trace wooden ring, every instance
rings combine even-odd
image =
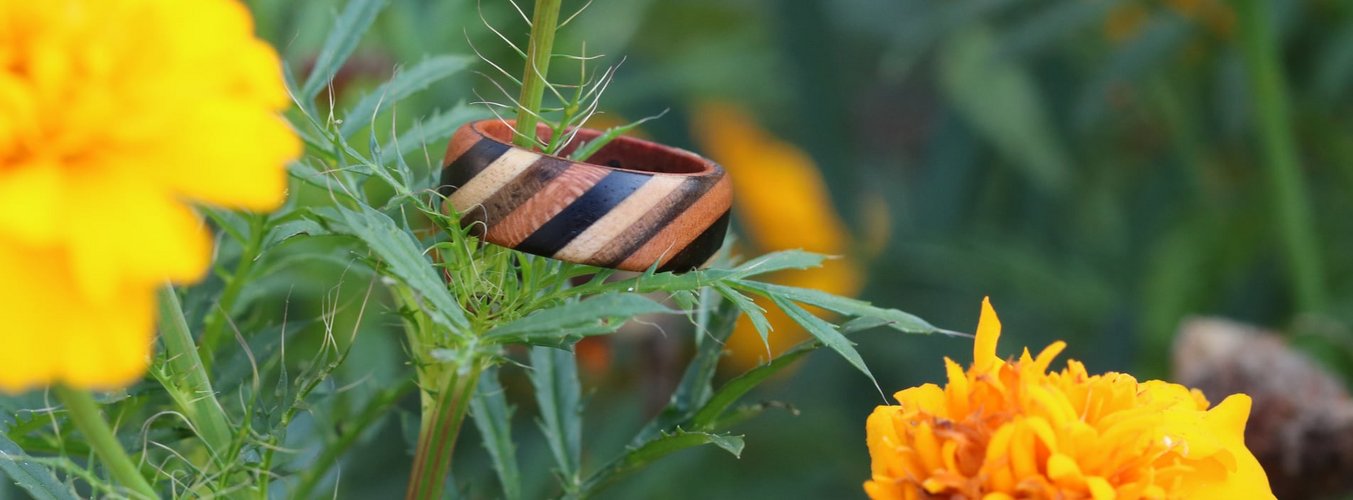
[[[512,146],[513,121],[491,119],[465,124],[452,136],[443,165],[440,192],[447,197],[443,209],[453,208],[461,214],[461,223],[487,242],[529,253],[587,265],[642,272],[656,264],[658,271],[684,272],[704,266],[721,246],[728,228],[732,195],[730,180],[718,164],[688,151],[628,137],[616,138],[591,156],[588,164]],[[563,157],[603,132],[579,128],[574,139],[559,154]],[[543,141],[549,138],[551,130],[542,124],[536,132]]]

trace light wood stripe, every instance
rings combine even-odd
[[[594,255],[608,246],[618,243],[616,239],[620,237],[640,219],[652,210],[684,182],[684,178],[672,176],[655,176],[608,213],[585,230],[552,257],[577,262],[589,262]]]
[[[610,170],[595,166],[582,164],[573,164],[545,187],[498,222],[490,221],[490,228],[485,238],[500,245],[514,248],[608,174]]]
[[[458,189],[450,197],[450,202],[456,209],[462,212],[467,212],[472,208],[481,203],[510,182],[529,167],[538,158],[537,154],[518,148],[510,148],[496,160]]]
[[[647,242],[616,267],[626,269],[645,269],[657,261],[660,268],[702,233],[725,213],[732,195],[731,183],[725,175],[704,195]]]

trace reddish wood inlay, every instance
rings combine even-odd
[[[533,196],[525,203],[515,209],[499,222],[489,221],[488,241],[513,248],[569,205],[608,173],[605,169],[583,164],[574,164]]]

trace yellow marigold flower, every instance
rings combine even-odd
[[[835,210],[821,175],[812,159],[805,152],[765,131],[744,111],[730,104],[706,103],[697,107],[694,117],[694,133],[703,150],[731,174],[735,199],[734,209],[754,246],[761,251],[800,249],[830,255],[846,255],[853,240]],[[779,273],[768,277],[769,281],[792,286],[812,288],[839,295],[855,295],[863,285],[862,271],[853,259],[847,258],[827,261],[822,268]],[[754,366],[766,359],[766,347],[746,316],[740,318],[727,344],[731,362],[741,367]],[[772,353],[778,354],[808,337],[785,313],[763,301],[758,301],[767,311],[767,318],[775,332],[768,339]]]
[[[48,0],[0,2],[0,278],[0,390],[15,391],[41,384],[63,382],[82,387],[111,388],[132,382],[144,372],[152,345],[154,288],[167,280],[184,283],[199,279],[210,263],[211,238],[188,201],[264,211],[276,207],[285,198],[285,162],[299,155],[300,143],[277,112],[288,104],[276,52],[254,36],[251,16],[241,4],[232,0]]]
[[[897,406],[879,406],[867,420],[867,440],[872,462],[872,479],[863,485],[873,499],[961,498],[994,500],[1020,498],[1063,499],[1273,499],[1266,475],[1242,440],[1251,402],[1247,395],[1234,394],[1212,408],[1200,392],[1158,380],[1139,382],[1128,374],[1088,375],[1083,365],[1072,359],[1062,371],[1048,373],[1048,366],[1066,345],[1057,341],[1033,358],[1026,349],[1017,361],[1004,361],[995,354],[1001,325],[989,302],[984,300],[975,343],[973,364],[966,372],[954,361],[945,359],[949,382],[944,388],[929,384],[896,392]]]

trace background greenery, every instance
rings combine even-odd
[[[804,149],[817,165],[850,234],[889,234],[881,248],[851,250],[868,276],[863,298],[916,313],[940,327],[971,331],[982,295],[990,295],[1005,324],[1005,351],[1067,339],[1068,356],[1086,361],[1092,371],[1125,370],[1144,378],[1168,377],[1169,342],[1181,317],[1201,312],[1284,329],[1299,343],[1348,374],[1353,333],[1353,227],[1353,3],[1337,0],[836,0],[597,0],[565,30],[556,46],[627,58],[602,103],[608,113],[633,119],[672,109],[642,128],[657,141],[698,150],[691,124],[702,102],[731,102],[751,112],[769,132]],[[298,415],[281,446],[300,451],[291,467],[305,467],[333,437],[360,425],[354,445],[318,488],[346,498],[390,498],[404,490],[418,418],[397,313],[379,296],[356,322],[369,279],[347,275],[355,255],[326,238],[307,238],[268,247],[233,309],[278,329],[258,337],[285,338],[294,352],[318,353],[328,330],[336,343],[356,342],[347,360],[316,390],[321,397]],[[869,470],[863,419],[881,400],[871,383],[838,357],[821,351],[752,398],[793,405],[744,424],[747,446],[739,460],[712,446],[681,452],[610,489],[607,498],[803,498],[858,495]],[[333,96],[343,108],[402,68],[438,54],[480,53],[518,73],[517,60],[485,26],[485,20],[519,42],[526,28],[512,8],[499,0],[392,0],[337,78]],[[597,450],[618,449],[662,402],[689,353],[689,340],[678,321],[660,330],[643,326],[584,350],[584,438]],[[970,360],[970,345],[961,339],[873,334],[857,336],[861,352],[886,392],[943,377],[941,356]],[[312,64],[342,1],[252,0],[260,35],[274,43],[295,69]],[[400,101],[376,120],[378,130],[405,129],[478,97],[507,102],[482,76],[463,72]],[[526,499],[552,494],[550,450],[534,429],[534,408],[520,407],[514,419]],[[455,473],[463,494],[476,499],[496,490],[487,457],[467,425]],[[1256,70],[1251,57],[1261,52],[1236,8],[1251,5],[1274,32],[1279,65]],[[226,282],[217,276],[185,298],[191,317],[204,317]],[[416,169],[439,163],[444,140],[408,155]],[[509,399],[529,404],[529,381],[507,372]],[[1291,124],[1276,123],[1263,103],[1288,102]],[[251,365],[242,357],[217,361],[244,381]],[[386,402],[400,411],[364,420],[370,402]],[[223,264],[242,252],[227,242],[221,248]],[[290,359],[298,377],[317,362]],[[1291,138],[1293,155],[1284,155],[1274,136]],[[325,193],[304,191],[299,198],[319,200]],[[1264,94],[1264,80],[1285,83]],[[583,4],[567,0],[566,13]]]

